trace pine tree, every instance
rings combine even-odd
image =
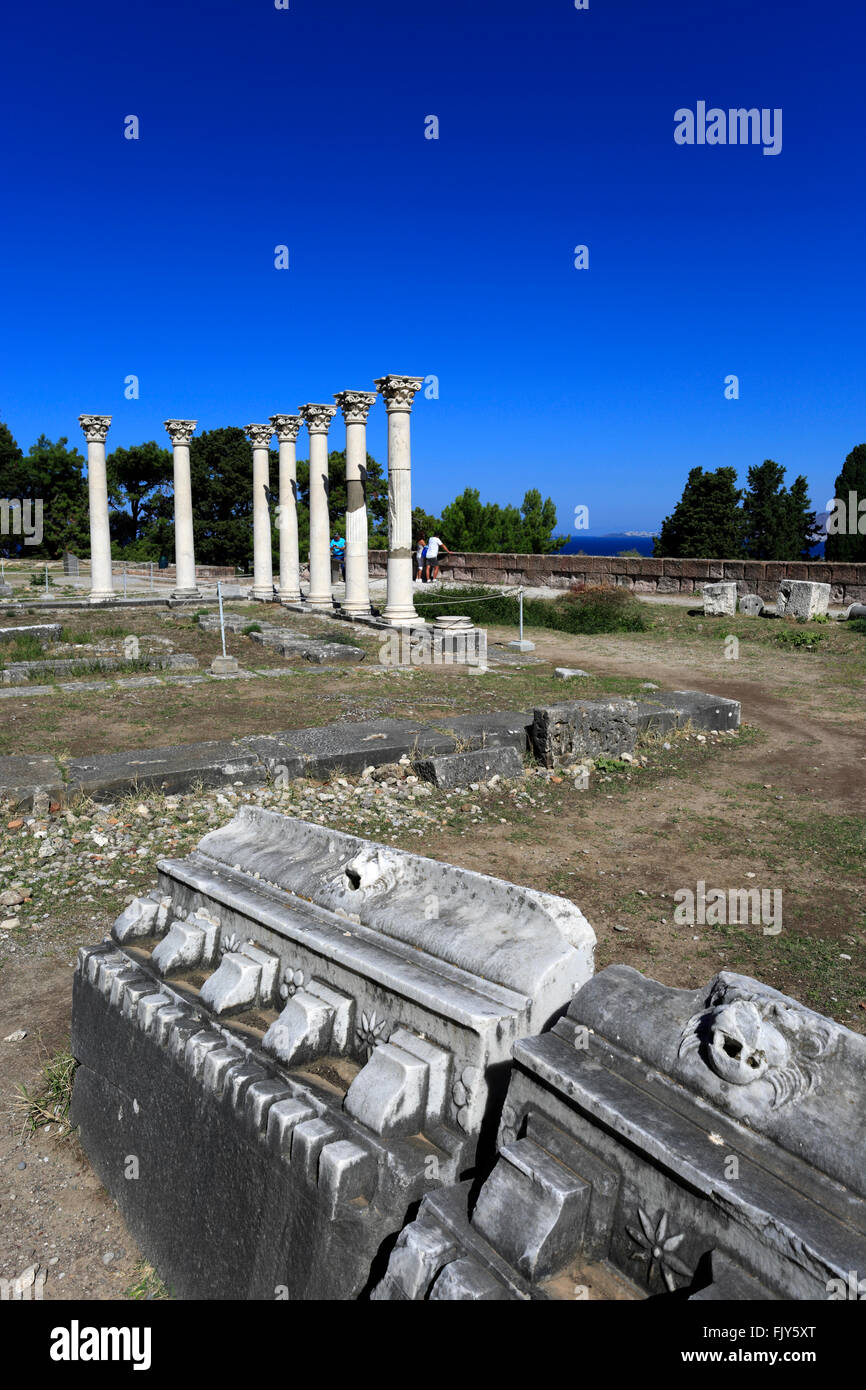
[[[859,502],[866,502],[866,444],[859,444],[849,453],[835,482],[835,498],[844,503],[844,511],[840,511],[828,518],[825,548],[825,559],[834,561],[851,563],[866,562],[866,510],[859,512]]]
[[[808,493],[808,485],[805,476],[799,474],[791,486],[788,495],[788,552],[782,559],[811,559],[813,546],[821,539],[818,529],[816,514],[812,508]]]
[[[135,546],[138,553],[135,558],[155,558],[173,530],[173,463],[171,451],[153,440],[127,449],[119,448],[111,452],[106,459],[109,500],[113,509],[110,517],[112,540],[120,546]]]
[[[751,467],[748,471],[748,487],[743,498],[742,510],[744,545],[745,553],[751,560],[774,560],[793,558],[787,553],[789,542],[788,529],[790,521],[787,492],[784,486],[784,467],[767,458],[762,464]]]
[[[785,468],[771,460],[765,460],[763,464],[750,468],[748,475],[749,486],[743,501],[744,547],[749,558],[761,560],[789,560],[809,557],[814,540],[816,520],[808,499],[808,486],[804,475],[797,476],[789,491],[783,484]]]
[[[722,467],[712,472],[705,472],[700,466],[690,470],[683,494],[671,515],[664,520],[659,537],[655,538],[653,555],[663,557],[694,558],[734,558],[742,555],[742,519],[739,503],[742,495],[736,484],[736,470],[730,467]]]
[[[196,559],[200,564],[235,565],[249,569],[252,564],[252,463],[251,446],[242,428],[228,427],[193,435],[190,447],[191,484],[194,503],[194,539]],[[272,457],[271,479],[275,476]]]
[[[85,460],[78,450],[69,448],[65,437],[53,442],[42,434],[25,457],[5,425],[0,425],[0,498],[31,501],[31,524],[35,522],[37,502],[41,507],[41,539],[38,545],[25,544],[24,536],[10,534],[0,537],[0,547],[7,552],[34,558],[55,558],[66,548],[87,553],[89,546],[89,516],[86,485],[83,475]]]

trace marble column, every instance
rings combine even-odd
[[[269,444],[274,431],[271,422],[264,424],[250,424],[245,427],[245,431],[253,446],[253,519],[254,575],[252,596],[258,600],[269,601],[273,600],[273,570],[269,500]]]
[[[300,602],[297,505],[296,442],[303,421],[300,415],[275,415],[270,418],[279,443],[279,497],[278,520],[279,544],[279,597],[280,601],[296,603]]]
[[[423,378],[390,374],[374,382],[384,399],[388,415],[388,468],[389,546],[387,569],[386,605],[382,617],[394,625],[423,623],[415,611],[413,598],[410,423],[409,419],[414,396],[423,384]]]
[[[198,421],[192,420],[170,419],[164,422],[164,426],[170,437],[173,448],[174,482],[174,507],[176,586],[172,594],[172,598],[191,599],[202,597],[196,583],[193,517],[190,470],[190,442]]]
[[[311,607],[326,610],[333,609],[331,578],[330,529],[328,506],[328,433],[331,421],[336,413],[336,407],[325,404],[307,404],[299,408],[299,413],[307,425],[310,439],[309,544],[310,582],[308,596]]]
[[[79,420],[87,442],[91,570],[90,603],[101,603],[113,601],[117,598],[113,590],[105,453],[105,443],[112,416],[80,415]]]
[[[368,521],[366,501],[366,424],[370,408],[377,398],[376,392],[344,391],[335,395],[335,399],[343,414],[346,427],[346,480],[347,492],[345,574],[345,599],[342,607],[348,613],[358,615],[370,615],[368,539]]]

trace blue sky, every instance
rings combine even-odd
[[[554,497],[564,533],[578,503],[590,507],[590,531],[653,528],[674,506],[690,466],[747,468],[769,456],[809,478],[814,506],[822,510],[846,452],[865,439],[863,18],[858,4],[653,3],[557,0],[443,0],[430,4],[297,0],[281,11],[271,1],[64,5],[51,1],[7,15],[0,113],[4,136],[0,412],[25,450],[41,431],[82,443],[79,412],[113,414],[108,448],[164,435],[166,416],[196,416],[202,429],[263,419],[395,371],[439,378],[439,399],[419,399],[413,417],[413,502],[434,511],[469,484],[490,500],[519,502],[530,485]],[[759,146],[678,146],[673,139],[675,110],[708,106],[783,109],[783,150],[767,157]],[[370,417],[369,449],[384,462],[386,426],[381,402]],[[274,269],[274,247],[289,246],[290,269]],[[589,270],[574,269],[575,245],[589,246]],[[124,139],[124,117],[138,115],[140,139]],[[725,400],[725,377],[738,375],[740,399]],[[426,116],[439,116],[439,140],[424,139]],[[128,375],[140,378],[139,400],[123,398]],[[343,426],[334,423],[330,447],[343,447]]]

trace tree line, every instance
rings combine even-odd
[[[736,470],[729,466],[706,472],[700,466],[690,470],[682,495],[673,512],[663,521],[659,535],[654,538],[654,556],[680,558],[745,558],[759,560],[808,560],[816,543],[825,540],[825,559],[866,562],[866,515],[862,515],[863,533],[858,533],[856,516],[852,530],[849,515],[843,532],[830,516],[825,533],[809,503],[807,479],[801,474],[786,488],[784,467],[770,458],[748,470],[747,487],[738,489]],[[847,502],[851,492],[863,500],[866,514],[866,445],[858,445],[849,453],[835,483],[835,497]]]
[[[64,551],[89,555],[89,515],[85,457],[63,437],[54,443],[42,434],[25,456],[8,427],[0,421],[0,498],[43,499],[42,541],[39,546],[24,545],[22,537],[12,534],[0,536],[0,553],[43,559],[59,557]],[[189,446],[196,561],[204,565],[231,565],[249,571],[253,561],[252,522],[251,449],[243,429],[228,426],[194,435]],[[162,555],[174,561],[173,454],[154,440],[107,453],[106,463],[113,558],[132,561],[158,561]],[[478,490],[468,488],[436,516],[419,507],[413,510],[414,537],[439,535],[452,550],[513,551],[520,553],[549,553],[558,549],[566,538],[552,535],[556,525],[556,507],[535,488],[527,491],[521,508],[481,502]],[[367,453],[366,480],[370,548],[387,549],[388,488],[383,466]],[[346,506],[345,451],[329,453],[329,513],[332,538],[344,535]],[[297,460],[298,525],[300,554],[306,558],[309,545],[309,461]],[[277,509],[278,450],[270,450],[271,506],[274,554],[278,548]]]

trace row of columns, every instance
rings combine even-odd
[[[249,424],[244,431],[252,444],[254,573],[252,595],[266,601],[273,597],[269,475],[269,447],[275,433],[279,443],[279,598],[283,603],[300,601],[297,506],[296,443],[302,424],[308,428],[310,449],[309,520],[309,605],[322,611],[332,608],[329,506],[328,431],[339,407],[346,425],[346,476],[347,492],[344,611],[359,617],[370,613],[367,509],[366,502],[366,427],[369,409],[381,393],[388,415],[388,548],[385,620],[397,625],[420,621],[414,608],[412,582],[411,460],[409,416],[414,398],[424,379],[391,374],[375,381],[377,392],[346,390],[335,395],[336,406],[311,402],[300,407],[297,415],[273,415],[267,424]],[[91,552],[91,602],[105,602],[113,599],[105,453],[110,416],[81,415],[79,419],[87,441]],[[164,423],[173,445],[176,571],[175,598],[199,598],[196,586],[189,446],[197,421],[169,420]]]

